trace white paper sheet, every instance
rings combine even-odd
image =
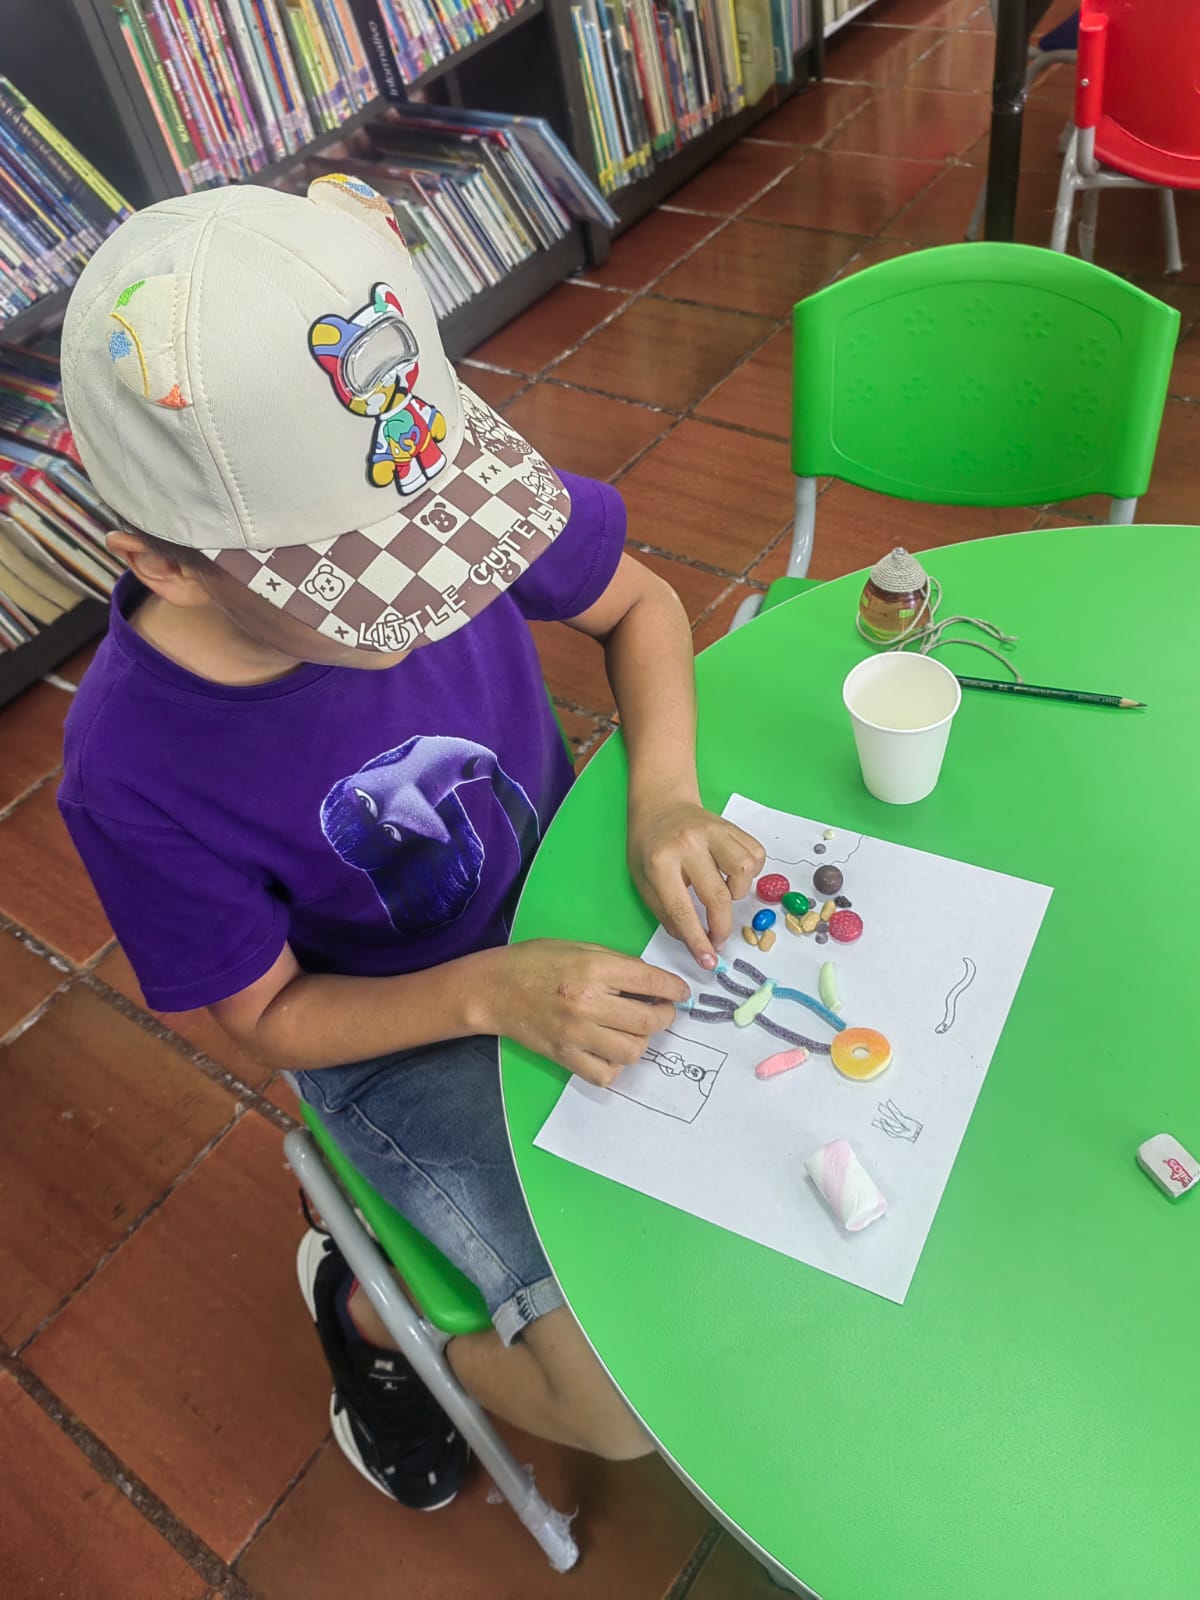
[[[756,1063],[789,1046],[757,1025],[697,1021],[684,1012],[607,1091],[572,1078],[534,1143],[557,1156],[894,1301],[903,1303],[1052,891],[1043,886],[786,814],[734,795],[723,814],[759,839],[769,855],[764,871],[784,873],[793,888],[813,898],[812,870],[825,863],[842,868],[845,894],[864,921],[857,942],[819,944],[786,931],[779,906],[775,947],[765,954],[743,942],[740,930],[762,906],[753,896],[738,904],[725,960],[743,959],[778,983],[816,996],[821,962],[834,961],[844,1021],[883,1032],[894,1047],[892,1065],[873,1081],[857,1082],[841,1077],[826,1054],[769,1080],[755,1078]],[[804,1161],[820,1144],[845,1137],[889,1200],[888,1212],[858,1235],[843,1231],[805,1173]],[[659,929],[646,947],[645,960],[684,976],[695,995],[727,992],[695,968],[683,947]],[[832,1041],[830,1025],[795,1002],[772,1000],[766,1016],[816,1041]],[[731,969],[729,977],[752,988],[752,980]]]

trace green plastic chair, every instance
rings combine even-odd
[[[960,505],[1041,505],[1099,492],[1110,496],[1109,523],[1129,523],[1149,481],[1180,319],[1178,311],[1098,266],[1048,250],[1008,243],[955,244],[913,253],[864,269],[794,306],[792,466],[797,478],[793,538],[786,575],[738,608],[732,627],[812,586],[806,575],[811,557],[819,477],[830,476],[897,498]]]
[[[284,1152],[303,1188],[400,1349],[453,1422],[556,1571],[567,1572],[578,1561],[578,1548],[570,1532],[570,1518],[554,1509],[539,1492],[529,1470],[518,1464],[487,1415],[461,1386],[444,1352],[449,1338],[492,1328],[488,1309],[477,1287],[440,1253],[432,1243],[377,1192],[342,1153],[312,1108],[297,1096],[304,1128],[291,1131],[284,1139]],[[571,747],[551,701],[568,756]]]

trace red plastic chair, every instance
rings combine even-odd
[[[1173,189],[1200,190],[1200,20],[1196,0],[1083,0],[1076,73],[1075,129],[1064,157],[1051,248],[1066,250],[1076,191],[1084,195],[1079,231],[1080,254],[1093,261],[1098,201],[1104,187],[1157,187],[1161,194],[1168,272],[1182,271]]]

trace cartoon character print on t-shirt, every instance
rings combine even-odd
[[[366,873],[397,934],[410,937],[428,933],[460,918],[480,886],[485,858],[483,846],[458,793],[464,785],[484,781],[507,820],[524,864],[530,858],[540,832],[536,810],[522,787],[503,770],[493,751],[465,738],[418,735],[372,759],[357,772],[336,782],[321,804],[321,824],[324,837],[346,863]]]

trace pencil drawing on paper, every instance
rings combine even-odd
[[[693,1041],[666,1029],[653,1045],[649,1045],[638,1062],[626,1068],[609,1088],[611,1092],[652,1110],[685,1122],[693,1122],[703,1108],[726,1058],[726,1053],[709,1045]]]
[[[962,961],[964,970],[963,975],[951,988],[945,998],[943,1018],[933,1030],[940,1035],[945,1034],[953,1027],[957,1017],[958,1002],[961,996],[973,984],[977,971],[976,963],[969,957],[963,956]]]
[[[923,1129],[924,1124],[901,1111],[892,1099],[877,1105],[878,1115],[871,1124],[892,1139],[905,1140],[915,1144]]]

